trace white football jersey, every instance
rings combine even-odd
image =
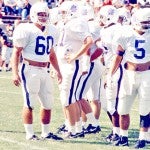
[[[142,35],[138,34],[132,27],[133,26],[129,26],[122,28],[120,32],[118,32],[118,33],[114,39],[118,44],[122,46],[122,47],[125,51],[125,55],[124,57],[126,61],[129,61],[135,63],[144,63],[150,61],[150,45],[149,47],[150,41],[150,30],[146,32]]]
[[[81,47],[84,42],[85,39],[89,36],[91,36],[91,33],[90,35],[88,24],[86,20],[82,18],[74,18],[69,21],[61,28],[60,35],[58,43],[58,48],[60,45],[61,53],[59,50],[58,55],[62,55],[63,58],[64,56],[67,52],[76,53]]]
[[[97,46],[95,43],[95,41],[99,39],[100,37],[99,32],[100,34],[101,27],[96,23],[98,22],[92,21],[88,21],[89,29],[92,36],[94,42],[91,47],[90,50],[90,55],[92,55],[98,47]]]
[[[55,26],[51,25],[46,26],[45,30],[43,31],[42,31],[32,23],[20,23],[15,29],[13,35],[13,42],[14,46],[19,47],[23,47],[23,51],[22,54],[23,58],[29,59],[30,60],[42,62],[46,62],[49,61],[50,48],[51,49],[56,44],[58,37],[59,34],[57,28],[56,30]]]
[[[82,66],[83,71],[87,71],[89,69],[90,59],[91,56],[95,51],[97,48],[97,46],[94,42],[91,47],[90,48],[89,54],[90,56],[84,55],[83,54],[82,61],[82,65],[83,67]],[[100,26],[94,21],[88,21],[89,29],[90,32],[92,36],[93,40],[93,41],[97,41],[95,40],[99,39]]]
[[[102,45],[104,48],[104,59],[106,67],[109,68],[111,64],[112,58],[113,60],[113,55],[116,54],[116,48],[117,48],[115,43],[113,41],[114,35],[118,32],[118,28],[122,27],[121,26],[120,24],[114,24],[114,25],[107,27],[103,27],[100,31],[100,36],[102,44]]]

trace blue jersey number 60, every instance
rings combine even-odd
[[[42,36],[38,36],[36,40],[35,54],[36,53],[38,55],[44,55],[45,53],[49,54],[50,52],[50,48],[53,44],[53,37],[51,36],[47,36],[47,38],[45,39],[46,38]],[[46,42],[44,41],[46,40]]]

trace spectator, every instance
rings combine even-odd
[[[27,19],[30,12],[31,4],[29,4],[28,0],[16,0],[17,11],[17,15],[21,16],[22,20],[26,20]]]
[[[28,17],[30,13],[31,5],[28,0],[25,0],[25,6],[22,11],[22,20],[24,20],[28,19]]]
[[[9,71],[10,71],[10,69],[9,65],[12,52],[12,42],[6,34],[3,34],[1,37],[2,50],[1,55],[2,53],[2,61],[0,65],[0,71],[1,73],[3,66],[6,72]]]
[[[17,14],[16,5],[16,1],[14,0],[4,0],[4,7],[5,15],[12,15]]]

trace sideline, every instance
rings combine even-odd
[[[26,143],[16,141],[11,139],[0,137],[0,140],[5,142],[12,143],[16,144],[20,146],[24,146],[28,148],[29,146],[31,149],[38,150],[44,150],[42,149],[47,150],[49,149],[44,147],[42,148],[40,148],[36,146],[31,146],[29,143],[28,145],[26,141]]]

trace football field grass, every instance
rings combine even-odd
[[[21,89],[20,87],[15,87],[12,83],[12,76],[11,72],[6,72],[2,71],[4,72],[0,72],[0,150],[125,150],[132,149],[138,137],[139,122],[138,107],[138,101],[136,100],[132,109],[131,114],[131,122],[129,130],[129,147],[113,147],[103,139],[111,132],[111,124],[106,114],[103,110],[101,112],[100,123],[102,131],[96,134],[86,135],[85,138],[81,138],[75,139],[65,140],[61,142],[53,141],[49,140],[49,141],[38,140],[40,141],[27,141],[25,138],[25,133],[22,121],[22,109],[23,101]],[[54,93],[55,99],[54,107],[52,111],[52,117],[50,130],[54,133],[56,132],[58,127],[63,124],[64,120],[61,104],[60,105],[59,93],[57,85],[54,80],[55,89]],[[34,110],[34,130],[37,135],[40,136],[41,129],[39,115],[39,105],[38,100]],[[148,146],[144,149],[150,149],[150,145],[146,145]]]

